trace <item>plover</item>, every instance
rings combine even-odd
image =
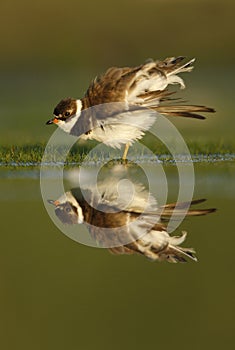
[[[172,57],[162,60],[149,60],[142,64],[136,67],[128,67],[120,68],[114,67],[110,68],[102,75],[94,79],[91,83],[84,97],[80,99],[74,98],[66,98],[60,101],[54,110],[54,117],[45,124],[55,124],[68,133],[86,139],[94,139],[109,146],[119,148],[125,144],[123,159],[126,158],[129,146],[136,140],[141,139],[146,131],[150,129],[156,119],[157,112],[167,116],[182,117],[200,119],[206,119],[200,114],[206,112],[214,112],[214,109],[201,105],[188,105],[171,98],[173,92],[168,90],[168,86],[174,84],[178,84],[181,88],[185,87],[183,80],[178,74],[185,72],[190,72],[193,68],[194,59],[185,62],[185,57],[180,56],[176,58]]]

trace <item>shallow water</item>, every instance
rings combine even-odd
[[[195,164],[196,184],[194,198],[207,198],[207,202],[200,207],[218,207],[217,212],[204,217],[187,218],[181,225],[179,229],[189,231],[185,246],[192,246],[196,249],[199,262],[184,264],[153,263],[140,256],[113,256],[103,249],[92,248],[79,244],[62,234],[50,219],[44,207],[41,197],[38,174],[38,170],[0,170],[0,206],[2,222],[0,251],[2,281],[0,291],[2,328],[3,332],[1,337],[3,348],[19,348],[17,344],[24,344],[24,348],[73,349],[78,339],[81,349],[95,348],[102,349],[104,342],[114,349],[134,347],[139,350],[147,346],[180,349],[220,349],[226,343],[233,341],[235,293],[234,276],[233,270],[235,266],[233,216],[235,202],[234,163]],[[168,181],[169,199],[174,199],[176,193],[175,167],[168,165],[165,169]]]

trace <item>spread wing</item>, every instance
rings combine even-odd
[[[168,85],[174,84],[178,84],[181,88],[185,87],[183,79],[178,74],[185,72],[190,72],[193,68],[194,59],[185,62],[185,57],[180,56],[176,58],[174,57],[167,58],[162,61],[156,61],[150,60],[139,66],[131,68],[127,67],[121,68],[113,67],[109,69],[102,75],[96,78],[90,85],[82,101],[84,108],[88,108],[96,105],[113,102],[124,102],[130,105],[136,105],[148,108],[170,116],[180,116],[201,119],[206,119],[199,112],[214,112],[214,109],[199,105],[182,105],[178,103],[172,103],[173,100],[169,97],[172,93],[167,90]],[[165,105],[164,102],[171,102]],[[164,105],[159,106],[160,102]]]
[[[128,67],[122,68],[113,67],[108,69],[104,74],[100,76],[95,78],[90,85],[84,97],[83,102],[86,108],[99,104],[107,103],[112,102],[124,102],[126,98],[126,91],[131,85],[135,79],[136,73],[140,70],[142,66],[137,67],[133,68]]]
[[[121,102],[138,103],[153,96],[152,94],[154,91],[154,100],[159,102],[163,95],[165,95],[159,92],[162,91],[166,88],[168,84],[180,84],[182,88],[184,85],[183,80],[176,74],[192,70],[192,64],[194,60],[183,64],[184,57],[180,57],[176,58],[168,58],[163,61],[157,61],[149,60],[140,66],[119,68],[115,67],[110,68],[102,75],[95,78],[90,85],[87,91],[83,102],[87,108],[98,104],[110,102]]]

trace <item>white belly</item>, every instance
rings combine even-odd
[[[114,117],[105,119],[99,123],[103,125],[92,130],[86,135],[82,135],[81,138],[86,140],[89,139],[94,139],[107,145],[114,148],[121,148],[122,145],[128,143],[132,144],[135,140],[140,139],[144,136],[145,132],[153,125],[157,117],[157,113],[151,110],[140,110],[133,112],[126,112],[116,118]]]

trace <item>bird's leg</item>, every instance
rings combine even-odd
[[[124,151],[122,158],[122,160],[126,160],[126,158],[130,145],[129,141],[128,143],[126,143]]]

